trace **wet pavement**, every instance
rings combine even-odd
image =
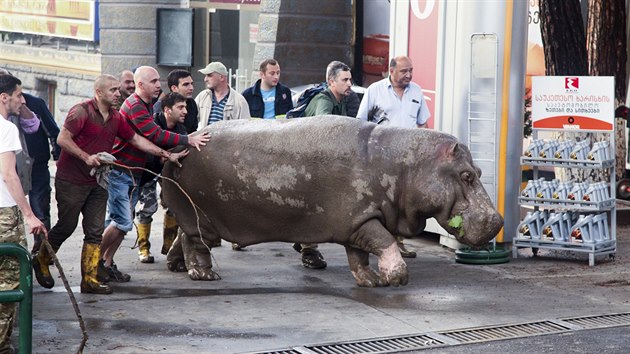
[[[156,264],[141,264],[132,248],[136,232],[130,233],[115,257],[119,268],[131,274],[131,283],[112,283],[115,291],[112,295],[78,294],[81,238],[79,229],[61,248],[59,257],[77,298],[89,335],[85,353],[232,353],[278,349],[311,344],[522,322],[565,317],[630,312],[630,269],[624,266],[627,256],[619,253],[615,262],[605,257],[598,258],[596,267],[588,267],[587,256],[559,252],[553,253],[540,251],[540,257],[533,259],[526,249],[519,251],[520,258],[501,265],[465,265],[456,263],[454,253],[438,244],[437,239],[431,235],[406,241],[418,251],[418,258],[407,260],[410,273],[409,285],[402,287],[360,288],[355,285],[342,246],[329,244],[319,246],[329,265],[325,270],[312,270],[301,267],[298,254],[286,243],[273,243],[251,246],[242,251],[233,251],[227,242],[213,250],[215,266],[223,280],[210,282],[190,281],[185,273],[173,273],[166,270],[165,257],[156,253],[161,247],[161,214],[153,222],[153,247]],[[34,284],[33,348],[35,353],[74,353],[82,340],[79,325],[61,281],[57,279],[55,288],[48,290]],[[620,248],[628,250],[627,243],[620,241]]]
[[[614,261],[605,256],[597,258],[595,267],[589,267],[587,254],[541,250],[535,259],[528,248],[519,250],[519,258],[497,265],[468,265],[456,263],[454,251],[440,246],[434,234],[406,241],[418,254],[418,258],[407,260],[410,275],[409,284],[403,287],[361,288],[356,286],[347,264],[344,247],[332,244],[319,245],[329,265],[324,271],[302,268],[298,254],[287,243],[271,243],[251,246],[242,251],[233,251],[228,243],[213,250],[215,269],[223,279],[214,282],[191,281],[185,273],[172,273],[166,269],[165,256],[158,254],[161,248],[162,210],[155,215],[151,238],[156,264],[141,264],[134,249],[135,230],[127,236],[115,258],[120,269],[132,275],[130,283],[113,283],[114,295],[79,294],[82,233],[80,226],[61,248],[58,255],[77,299],[89,336],[84,353],[234,353],[272,350],[314,344],[544,320],[570,317],[630,312],[630,225],[617,228],[618,251]],[[75,353],[82,339],[79,323],[60,279],[56,278],[56,286],[49,291],[34,283],[33,353]],[[457,352],[458,347],[452,347],[448,352]],[[17,343],[17,332],[12,339]]]

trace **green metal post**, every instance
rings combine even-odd
[[[8,243],[0,243],[0,255],[17,257],[20,265],[20,284],[17,290],[0,291],[0,302],[4,303],[9,302],[19,302],[19,354],[30,354],[32,350],[32,286],[31,257],[28,251],[18,244]]]

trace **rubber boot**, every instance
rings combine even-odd
[[[113,289],[109,285],[100,283],[97,278],[98,266],[100,258],[100,244],[94,244],[84,243],[81,256],[81,272],[82,278],[80,288],[81,293],[105,294],[109,294],[113,293]]]
[[[150,252],[150,248],[151,244],[149,240],[150,232],[151,228],[151,224],[143,224],[139,223],[137,226],[138,243],[139,251],[138,249],[139,259],[141,263],[154,263],[154,258]]]
[[[49,265],[52,257],[49,253],[47,248],[41,243],[39,251],[36,256],[32,260],[32,264],[35,276],[38,283],[43,287],[49,289],[53,288],[55,283],[53,278],[50,272]],[[53,246],[53,250],[56,252],[58,249],[58,247]]]
[[[163,241],[161,252],[163,255],[167,255],[177,235],[178,226],[176,218],[165,213],[164,218]]]

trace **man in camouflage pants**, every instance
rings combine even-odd
[[[21,81],[13,76],[5,74],[0,76],[0,243],[17,243],[26,249],[27,245],[23,224],[25,219],[31,233],[48,235],[43,223],[34,214],[27,201],[16,171],[16,153],[22,150],[17,127],[6,119],[10,114],[19,115],[20,109],[25,103],[21,88]],[[0,303],[0,353],[14,353],[10,340],[17,303]],[[2,256],[0,260],[0,291],[13,290],[19,287],[19,263],[14,257]]]

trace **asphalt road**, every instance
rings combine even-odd
[[[630,312],[630,226],[617,228],[618,250],[615,260],[599,256],[594,267],[588,267],[588,255],[566,252],[541,250],[535,259],[528,248],[519,250],[519,258],[497,265],[468,265],[456,263],[453,251],[439,245],[436,238],[429,235],[407,241],[418,253],[418,258],[407,260],[410,276],[409,284],[403,287],[359,288],[350,273],[343,247],[331,243],[319,246],[329,265],[326,270],[309,270],[300,265],[299,256],[287,243],[273,243],[250,246],[241,252],[232,251],[228,244],[213,250],[215,266],[223,280],[208,282],[191,281],[186,274],[168,272],[164,256],[160,255],[162,214],[160,210],[153,224],[152,248],[156,257],[155,264],[139,264],[136,250],[132,250],[136,232],[128,234],[116,256],[118,267],[132,275],[131,283],[113,284],[115,293],[110,295],[79,294],[80,273],[79,260],[82,243],[81,226],[63,246],[58,254],[78,302],[89,336],[84,353],[235,353],[272,350],[324,343],[453,330],[457,329]],[[628,326],[506,340],[470,345],[451,346],[428,351],[457,353],[480,352],[622,352],[628,341]],[[33,353],[74,353],[81,343],[81,332],[71,304],[59,278],[52,291],[34,284]],[[17,344],[17,332],[12,337]],[[56,209],[51,219],[56,220]]]

